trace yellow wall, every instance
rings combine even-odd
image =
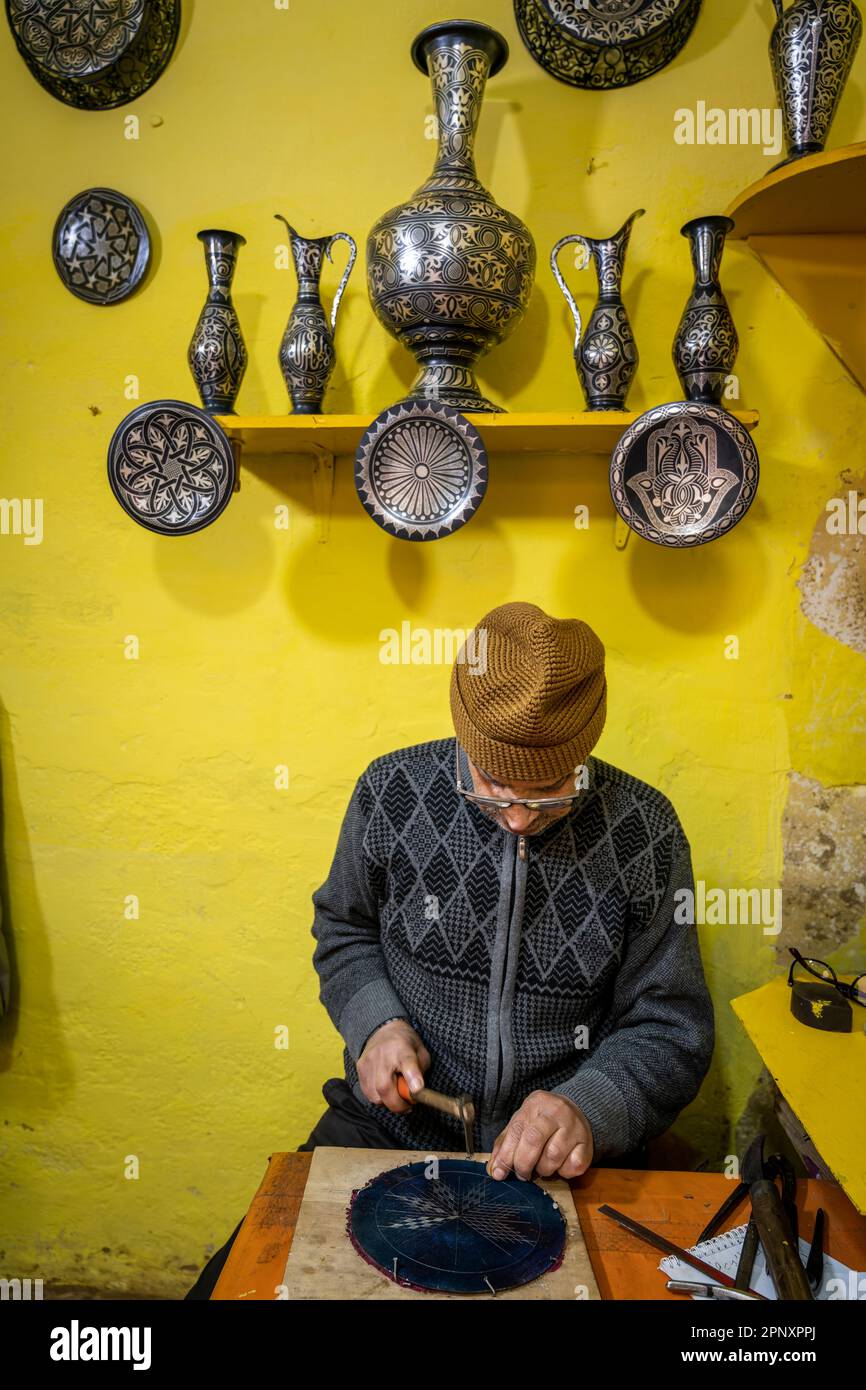
[[[406,621],[430,627],[468,627],[493,604],[521,597],[594,624],[609,647],[610,713],[599,754],[658,785],[673,798],[693,845],[696,873],[712,885],[777,886],[782,872],[782,820],[790,771],[839,786],[866,780],[860,707],[864,656],[821,632],[800,614],[797,575],[840,470],[861,455],[865,400],[813,330],[745,248],[729,246],[723,277],[741,334],[742,407],[760,408],[761,492],[747,520],[728,539],[693,553],[669,553],[636,540],[617,552],[604,458],[494,459],[489,493],[475,521],[451,539],[424,547],[389,540],[358,505],[349,460],[339,461],[329,539],[319,540],[308,460],[254,460],[222,520],[194,538],[161,540],[129,522],[105,483],[106,444],[125,411],[124,378],[138,375],[142,399],[194,396],[185,350],[206,289],[199,227],[228,226],[246,234],[234,288],[251,360],[238,405],[248,415],[286,410],[276,351],[294,291],[294,274],[274,267],[278,210],[311,235],[346,229],[361,243],[377,216],[417,187],[432,165],[429,87],[407,58],[411,37],[450,8],[412,1],[292,0],[286,12],[266,0],[185,0],[182,39],[165,77],[130,109],[83,113],[54,102],[30,77],[0,24],[6,199],[0,246],[4,324],[2,495],[45,499],[44,544],[0,536],[5,917],[16,960],[20,1009],[2,1025],[3,1275],[42,1275],[48,1283],[176,1294],[244,1212],[271,1152],[301,1143],[322,1108],[319,1085],[339,1067],[339,1042],[319,1002],[311,963],[310,894],[325,874],[352,781],[374,755],[449,731],[445,669],[381,665],[378,632]],[[489,87],[478,145],[480,176],[534,230],[539,250],[538,286],[525,324],[482,365],[482,387],[515,410],[580,409],[565,307],[546,266],[550,245],[565,232],[610,233],[639,205],[625,288],[643,360],[630,403],[635,409],[680,395],[669,350],[691,279],[682,221],[719,210],[773,163],[754,147],[678,147],[672,115],[680,105],[772,105],[766,46],[773,7],[748,0],[709,0],[684,55],[652,81],[612,94],[580,93],[549,79],[522,48],[508,0],[474,0],[470,13],[504,30],[512,61]],[[116,308],[91,308],[64,291],[51,265],[51,226],[71,194],[96,183],[121,188],[144,208],[157,232],[157,267],[142,293]],[[718,1168],[761,1068],[726,1002],[774,973],[774,941],[752,928],[705,928],[700,936],[721,1036],[711,1078],[679,1129]],[[415,369],[371,315],[361,259],[344,301],[330,411],[376,411],[401,395]],[[831,142],[866,138],[861,58]],[[274,767],[290,766],[290,790],[274,790]],[[589,531],[573,529],[577,504],[591,507]],[[289,534],[273,527],[278,503],[290,507]],[[140,1180],[124,1179],[125,1156],[139,1156]],[[289,1027],[289,1051],[274,1049],[274,1027]],[[123,917],[128,894],[140,897],[140,920]],[[140,139],[123,138],[127,115],[140,117]],[[739,637],[740,660],[725,660],[726,636]],[[587,274],[578,285],[587,310],[595,290]],[[127,636],[139,638],[140,659],[124,658]]]

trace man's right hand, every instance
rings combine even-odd
[[[396,1084],[398,1074],[402,1074],[413,1094],[424,1086],[423,1074],[431,1062],[430,1055],[419,1036],[405,1019],[395,1019],[384,1024],[370,1036],[357,1063],[357,1069],[362,1091],[370,1102],[386,1106],[392,1113],[407,1113],[412,1106],[399,1095]]]

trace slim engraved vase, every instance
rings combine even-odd
[[[342,232],[319,238],[304,238],[279,214],[274,215],[286,225],[298,281],[298,295],[290,314],[279,352],[279,362],[295,413],[321,413],[325,391],[336,364],[334,337],[338,308],[356,258],[357,248],[351,236]],[[350,248],[348,263],[334,298],[329,323],[320,300],[320,280],[325,256],[330,262],[332,245],[339,240],[347,241]]]
[[[198,232],[198,238],[205,246],[205,260],[209,281],[208,295],[189,346],[188,362],[205,410],[209,414],[235,414],[234,405],[247,365],[248,355],[231,295],[231,289],[239,248],[245,244],[245,238],[238,233],[220,229],[209,229]]]
[[[576,329],[573,357],[589,411],[624,410],[627,395],[639,362],[639,355],[621,293],[625,259],[634,221],[645,213],[641,209],[633,213],[618,232],[606,239],[595,239],[573,234],[561,238],[551,251],[551,269],[572,312]],[[585,267],[594,262],[598,281],[599,295],[584,334],[578,307],[562,275],[558,262],[560,250],[568,244],[579,244],[586,253]]]
[[[862,36],[863,24],[861,14],[853,0],[800,0],[785,11],[782,0],[773,0],[778,18],[770,40],[770,56],[779,105],[783,113],[784,132],[788,153],[786,163],[823,150]]]
[[[689,241],[695,276],[692,292],[679,324],[673,347],[674,363],[688,401],[720,404],[727,380],[735,364],[739,347],[737,332],[719,280],[720,268],[727,234],[734,228],[733,220],[725,216],[709,216],[692,220],[680,230]]]
[[[508,58],[508,46],[500,34],[481,22],[455,20],[433,25],[416,37],[411,53],[417,67],[431,77],[439,131],[439,146],[433,173],[408,201],[390,210],[373,226],[367,242],[368,290],[375,313],[384,326],[415,355],[421,369],[406,399],[436,400],[466,412],[488,412],[502,409],[480,394],[473,370],[479,357],[510,334],[525,314],[535,274],[535,248],[532,236],[519,217],[501,208],[477,178],[473,150],[487,77],[500,71]]]

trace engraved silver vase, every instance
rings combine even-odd
[[[199,317],[188,351],[188,362],[205,410],[209,414],[235,414],[234,405],[247,366],[248,356],[231,292],[239,248],[245,244],[245,238],[237,233],[222,229],[208,229],[197,233],[204,246],[209,288],[207,299]]]
[[[438,400],[463,412],[488,412],[502,409],[480,394],[473,370],[479,357],[510,334],[524,315],[533,286],[536,256],[533,238],[519,217],[501,208],[476,176],[473,149],[487,78],[503,69],[509,49],[501,34],[479,21],[449,21],[426,28],[413,43],[412,56],[420,70],[430,75],[438,120],[439,148],[433,172],[409,200],[386,212],[373,227],[367,241],[368,290],[375,313],[384,326],[415,355],[421,369],[406,399]]]
[[[694,273],[694,284],[676,334],[673,350],[674,363],[687,400],[720,405],[728,377],[733,370],[739,349],[738,335],[719,278],[726,237],[735,225],[727,216],[707,216],[692,220],[680,229],[689,242]]]
[[[773,0],[778,18],[770,40],[770,55],[778,100],[782,110],[788,162],[823,150],[862,36],[863,24],[861,14],[853,0],[799,0],[786,10],[782,0]]]

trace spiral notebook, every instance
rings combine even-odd
[[[822,1285],[814,1294],[817,1301],[856,1300],[866,1299],[866,1273],[856,1271],[825,1254]],[[747,1227],[743,1224],[690,1248],[690,1252],[731,1277],[735,1276]],[[766,1265],[763,1249],[759,1247],[749,1285],[752,1291],[773,1300],[777,1297],[772,1280]],[[672,1255],[660,1260],[659,1268],[674,1280],[707,1281],[701,1273]],[[810,1245],[801,1239],[799,1243],[800,1256],[804,1264],[808,1256]]]

